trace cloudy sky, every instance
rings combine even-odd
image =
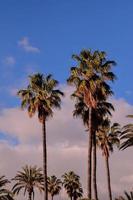
[[[66,171],[73,170],[81,176],[81,181],[86,192],[87,136],[84,126],[81,121],[72,117],[72,113],[74,105],[70,98],[72,88],[66,86],[66,80],[69,74],[70,67],[75,64],[70,57],[74,53],[79,53],[81,49],[90,48],[94,50],[102,50],[106,51],[109,59],[113,59],[117,62],[117,66],[113,69],[116,74],[118,79],[112,86],[115,93],[111,100],[116,110],[113,114],[113,121],[117,121],[123,125],[127,123],[126,115],[133,113],[133,88],[132,79],[133,69],[132,65],[133,51],[133,4],[132,0],[125,1],[117,0],[108,1],[104,0],[81,0],[25,0],[21,1],[15,0],[0,0],[0,72],[1,76],[0,81],[0,160],[0,175],[6,174],[8,178],[12,178],[19,169],[26,164],[42,166],[41,126],[38,121],[36,115],[33,119],[29,119],[27,113],[20,110],[20,100],[16,97],[16,93],[19,88],[24,88],[28,81],[28,75],[37,72],[45,73],[46,74],[51,73],[60,83],[60,87],[66,94],[63,100],[61,111],[55,111],[54,118],[49,120],[47,124],[48,154],[48,171],[49,175],[56,174],[59,178]],[[131,190],[133,179],[133,173],[132,169],[133,157],[132,158],[133,149],[131,148],[122,152],[116,150],[114,154],[110,157],[112,188],[114,195],[122,193],[124,189]],[[106,180],[104,164],[105,164],[100,152],[98,152],[99,157],[98,162],[98,180],[99,194],[102,198],[107,196]],[[61,200],[66,196],[62,191]]]

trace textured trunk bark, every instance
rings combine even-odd
[[[31,200],[32,200],[31,196],[32,198],[32,192],[29,192],[29,196],[28,199]]]
[[[92,195],[91,184],[92,170],[92,133],[91,128],[92,130],[91,125],[91,123],[92,119],[91,121],[92,112],[92,108],[89,108],[89,127],[88,142],[88,173],[87,188],[87,195],[88,199],[91,199]]]
[[[93,183],[94,197],[95,200],[98,200],[97,183],[97,177],[96,173],[97,167],[97,159],[96,144],[96,136],[94,132],[93,133]]]
[[[107,157],[105,157],[105,161],[107,174],[107,179],[108,189],[109,199],[112,200],[112,196],[111,187],[110,172],[109,165],[109,158]]]
[[[46,136],[46,123],[44,118],[42,128],[43,142],[43,166],[44,180],[44,200],[48,200],[48,196],[47,185],[47,151]]]

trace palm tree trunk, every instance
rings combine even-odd
[[[74,194],[73,200],[77,200],[77,198]]]
[[[44,179],[44,200],[48,200],[48,196],[47,185],[47,152],[46,137],[46,122],[44,117],[43,122],[42,128],[43,142],[43,165]]]
[[[105,160],[107,175],[107,179],[108,189],[109,199],[112,200],[112,196],[111,187],[110,172],[109,165],[109,160],[108,155],[106,158],[105,156]]]
[[[32,200],[31,196],[32,198],[32,192],[29,192],[28,195],[29,195],[28,199],[31,200]]]
[[[94,132],[93,133],[93,183],[94,195],[94,199],[97,200],[98,200],[97,184],[97,178],[96,174],[97,166],[97,159],[96,144],[96,136]]]
[[[33,194],[32,192],[33,196],[33,200],[34,200],[35,195],[34,188],[33,190]]]
[[[92,132],[91,128],[92,130],[91,125],[91,120],[92,112],[92,108],[89,108],[89,127],[88,142],[88,173],[87,188],[87,196],[90,200],[92,195],[91,186],[91,182],[92,168]]]

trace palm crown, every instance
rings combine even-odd
[[[18,91],[18,95],[21,97],[22,101],[21,106],[23,109],[26,108],[28,109],[29,116],[31,117],[35,114],[36,110],[38,113],[38,117],[41,123],[43,121],[43,117],[45,117],[46,120],[48,118],[46,117],[52,116],[53,112],[52,108],[60,108],[61,98],[59,97],[63,96],[63,93],[59,90],[54,89],[57,87],[58,83],[59,82],[53,79],[52,80],[52,75],[45,76],[41,74],[35,74],[31,76],[28,77],[30,78],[30,82],[27,88],[22,90]]]
[[[97,103],[97,107],[92,109],[92,129],[96,129],[93,131],[96,131],[97,130],[99,125],[100,125],[102,120],[106,117],[108,116],[112,116],[111,111],[114,111],[114,108],[112,104],[106,101],[101,101]],[[89,111],[89,108],[84,104],[86,103],[84,103],[82,98],[78,98],[76,103],[75,106],[75,110],[73,112],[73,116],[75,117],[79,117],[83,120],[84,126],[85,124],[88,128]]]
[[[124,126],[121,134],[121,138],[119,138],[123,141],[120,147],[120,149],[124,150],[125,149],[128,147],[133,146],[133,124],[131,123],[129,124],[128,124]],[[133,115],[128,115],[127,117],[133,118]]]
[[[13,198],[11,192],[7,189],[4,187],[9,183],[11,182],[9,180],[4,177],[6,176],[0,176],[0,200],[13,200]]]
[[[96,132],[96,137],[97,145],[101,148],[102,152],[105,157],[109,157],[109,153],[110,151],[113,152],[113,146],[115,145],[119,146],[119,136],[121,132],[120,127],[121,126],[117,123],[113,123],[113,125],[110,125],[110,122],[108,118],[106,118],[99,127],[97,133]]]
[[[17,175],[12,179],[16,182],[14,185],[12,189],[14,194],[15,194],[19,195],[18,194],[23,188],[24,192],[24,196],[27,192],[29,196],[29,200],[31,200],[33,195],[33,200],[34,198],[34,189],[37,188],[41,193],[44,189],[43,182],[43,177],[41,168],[37,168],[35,165],[34,167],[28,166],[26,164],[26,166],[22,168],[22,171],[18,171]]]
[[[98,51],[92,52],[89,50],[82,50],[79,56],[73,54],[73,58],[79,63],[76,67],[72,67],[71,70],[71,74],[69,78],[68,79],[68,83],[70,84],[74,84],[76,87],[76,91],[75,91],[73,96],[78,97],[83,97],[83,100],[85,104],[89,107],[96,107],[97,102],[99,99],[105,100],[108,96],[112,94],[112,92],[109,86],[106,82],[108,80],[112,81],[116,78],[114,74],[110,71],[112,65],[116,64],[115,63],[114,61],[107,61],[106,58],[105,52],[100,52]]]
[[[72,200],[72,196],[74,199],[74,200],[78,198],[78,197],[82,197],[83,191],[80,181],[80,177],[77,175],[72,171],[71,171],[67,173],[66,173],[62,176],[63,178],[63,182],[64,188],[65,188],[68,195]]]
[[[61,189],[61,184],[62,184],[61,180],[57,178],[57,177],[53,175],[54,176],[48,177],[47,181],[48,179],[48,191],[50,194],[53,200],[53,196],[57,195],[57,193],[58,195]]]

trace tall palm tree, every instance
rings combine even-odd
[[[110,152],[113,152],[114,146],[115,145],[119,146],[119,141],[120,129],[120,125],[118,123],[114,123],[111,127],[110,122],[108,118],[103,121],[103,122],[99,127],[99,129],[96,136],[97,144],[102,151],[102,155],[104,156],[105,160],[106,169],[107,175],[107,179],[108,189],[109,199],[112,200],[112,196],[111,185],[110,175],[109,160]]]
[[[56,108],[60,108],[61,102],[61,96],[63,96],[63,93],[59,90],[55,88],[58,86],[58,81],[52,78],[52,75],[45,76],[42,74],[37,73],[31,76],[29,76],[30,80],[29,84],[26,89],[23,89],[18,91],[18,95],[22,100],[21,105],[22,109],[27,109],[28,111],[29,116],[32,117],[37,111],[39,120],[42,124],[42,128],[43,144],[43,161],[44,181],[44,190],[45,188],[44,195],[44,200],[48,200],[47,181],[47,154],[46,135],[46,120],[51,116],[53,116],[53,109]]]
[[[103,102],[99,102],[96,110],[93,109],[93,113],[92,117],[93,121],[92,125],[93,127],[93,150],[92,148],[93,152],[92,151],[93,155],[93,181],[94,195],[94,199],[98,200],[97,185],[97,173],[96,175],[97,169],[97,156],[96,139],[96,133],[98,130],[99,125],[102,123],[107,116],[112,116],[111,110],[112,111],[114,111],[114,108],[112,104],[108,102],[104,101]]]
[[[51,196],[51,200],[53,200],[53,198],[54,196],[59,194],[61,190],[61,187],[62,183],[60,179],[59,179],[54,175],[50,177],[48,177],[47,181],[48,179],[48,191]]]
[[[87,188],[88,198],[91,199],[91,173],[92,158],[91,160],[92,152],[92,140],[93,136],[92,131],[92,109],[95,109],[99,100],[106,100],[109,95],[112,95],[112,92],[109,86],[106,82],[109,80],[112,81],[115,79],[115,75],[110,71],[112,65],[116,64],[115,63],[114,61],[107,61],[106,57],[105,52],[101,52],[97,51],[92,52],[91,50],[84,50],[82,51],[81,51],[80,55],[74,55],[73,57],[78,63],[76,67],[72,67],[70,76],[68,79],[68,83],[75,86],[77,88],[76,89],[72,96],[77,98],[75,99],[82,98],[83,98],[83,101],[88,108],[89,110],[88,127],[89,131],[88,142],[88,173]]]
[[[10,183],[10,181],[9,180],[4,177],[6,176],[0,176],[0,200],[13,200],[13,196],[11,192],[10,190],[9,192],[9,190],[5,188],[8,183]]]
[[[103,101],[98,103],[97,108],[92,110],[92,122],[93,140],[93,181],[94,195],[94,199],[98,199],[97,184],[96,174],[97,164],[96,147],[96,140],[95,133],[98,129],[99,126],[104,119],[104,118],[108,116],[112,116],[111,111],[114,111],[114,108],[112,104],[106,101]],[[75,110],[73,112],[73,116],[76,117],[80,117],[82,119],[85,126],[88,127],[89,110],[86,106],[81,98],[80,98],[76,104],[75,105]]]
[[[17,175],[11,180],[14,180],[16,182],[13,187],[12,189],[13,193],[18,195],[21,190],[24,190],[24,196],[27,192],[28,194],[28,199],[31,200],[33,199],[34,200],[34,195],[35,195],[34,191],[36,187],[40,192],[44,191],[44,186],[43,188],[44,182],[43,184],[44,179],[43,181],[43,176],[41,168],[37,168],[36,166],[33,167],[25,165],[27,166],[23,167],[22,166],[22,171],[18,171]]]
[[[72,171],[71,171],[67,173],[66,173],[62,176],[63,178],[63,185],[67,193],[71,200],[74,199],[72,200],[76,200],[81,197],[82,197],[83,191],[80,181],[80,177]]]
[[[120,141],[123,141],[120,147],[120,149],[124,150],[125,149],[128,147],[129,147],[133,146],[133,124],[131,123],[126,125],[123,127],[123,128],[120,139],[122,140]],[[133,115],[128,115],[127,117],[133,118]]]

